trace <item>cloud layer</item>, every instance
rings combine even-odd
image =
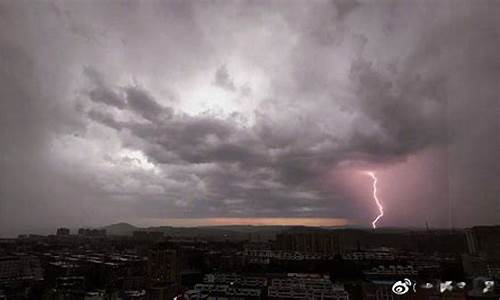
[[[389,206],[385,225],[422,225],[426,220],[437,226],[497,223],[500,207],[498,184],[499,114],[499,5],[490,1],[398,2],[371,3],[344,1],[300,3],[270,2],[204,3],[191,1],[145,2],[108,2],[95,5],[54,1],[34,4],[7,2],[0,4],[0,105],[1,129],[0,222],[3,234],[67,224],[72,225],[102,224],[116,220],[146,222],[150,219],[188,218],[340,218],[355,224],[369,224],[375,210],[365,195],[369,193],[370,182],[355,172],[366,169],[376,170],[384,180],[381,187]],[[396,207],[407,207],[416,212],[410,216]],[[432,178],[431,183],[414,178]]]

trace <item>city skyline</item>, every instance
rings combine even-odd
[[[93,3],[80,1],[0,2],[0,203],[0,238],[39,229],[94,227],[123,222],[145,226],[272,225],[347,226],[371,227],[375,220],[378,227],[460,228],[500,223],[500,160],[499,47],[500,5],[491,1],[441,1],[436,3],[411,1],[242,1],[208,2],[186,1],[140,2],[112,1]],[[376,174],[378,199],[374,202],[374,180],[365,174]]]

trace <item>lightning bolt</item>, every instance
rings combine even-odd
[[[372,221],[372,226],[375,230],[378,226],[376,225],[380,218],[384,217],[384,209],[380,201],[377,196],[377,182],[378,180],[374,172],[370,171],[366,172],[366,174],[372,178],[373,182],[372,186],[373,192],[373,198],[377,206],[379,211],[379,215]]]

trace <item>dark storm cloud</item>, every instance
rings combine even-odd
[[[123,127],[122,126],[117,120],[116,121],[112,115],[98,110],[93,109],[88,112],[88,117],[92,120],[114,129],[119,130]]]
[[[21,231],[39,232],[63,222],[70,221],[66,211],[67,201],[75,193],[82,193],[88,190],[86,186],[60,174],[52,163],[50,155],[51,137],[57,134],[79,132],[80,126],[78,120],[72,116],[75,112],[70,108],[57,102],[56,91],[46,91],[43,86],[54,84],[40,73],[40,65],[31,50],[37,46],[34,44],[29,22],[23,23],[22,19],[27,17],[28,13],[13,4],[2,3],[0,23],[0,141],[0,166],[2,170],[0,177],[0,235],[11,235]],[[87,216],[86,205],[81,205],[80,217]],[[88,204],[91,204],[93,191],[87,193]],[[19,22],[14,28],[6,25]],[[20,36],[25,40],[21,43],[17,41]],[[56,83],[51,87],[57,87]]]
[[[324,183],[329,173],[347,162],[384,168],[434,146],[448,149],[450,190],[457,225],[496,222],[500,207],[498,196],[499,103],[499,5],[489,1],[409,2],[364,3],[341,0],[309,3],[270,1],[266,2],[210,3],[175,1],[161,3],[107,2],[95,6],[82,3],[0,3],[0,120],[1,158],[0,221],[5,234],[40,224],[51,226],[60,223],[103,222],[128,218],[173,217],[329,217],[360,219],[372,213],[359,210],[347,195]],[[226,91],[221,105],[230,112],[220,114],[215,91],[220,88]],[[193,103],[204,97],[200,108]],[[38,213],[34,218],[30,212],[35,207]]]
[[[203,207],[195,207],[203,210],[193,213],[200,214],[210,208],[223,215],[234,213],[243,216],[254,216],[305,215],[299,210],[304,208],[308,212],[315,212],[321,216],[332,215],[334,212],[316,207],[324,204],[334,196],[321,189],[319,179],[341,160],[355,158],[349,155],[350,152],[365,153],[365,158],[373,160],[399,157],[417,149],[392,150],[393,142],[381,145],[382,149],[368,147],[367,142],[354,143],[352,139],[340,140],[326,134],[313,134],[319,130],[316,123],[305,120],[297,125],[303,132],[297,136],[297,131],[287,132],[261,118],[255,126],[247,128],[241,127],[231,119],[221,119],[208,115],[191,116],[180,114],[157,119],[150,123],[123,122],[119,125],[107,115],[100,115],[91,112],[91,118],[114,129],[119,128],[132,134],[136,140],[136,144],[132,143],[128,145],[142,150],[154,161],[167,167],[170,165],[213,164],[218,168],[200,176],[206,187],[206,192],[203,196]],[[238,209],[226,211],[225,201],[238,203]],[[142,88],[126,87],[129,94]],[[374,138],[367,135],[357,141],[367,141]],[[148,98],[150,103],[158,103],[154,98]],[[164,108],[157,108],[155,112],[161,112]],[[130,111],[137,111],[131,106]]]
[[[159,116],[168,117],[171,113],[170,108],[166,108],[157,103],[148,92],[143,89],[136,87],[118,88],[112,89],[106,86],[106,84],[101,74],[94,69],[88,67],[84,69],[84,73],[91,83],[92,87],[87,93],[90,100],[97,103],[102,103],[120,109],[129,108],[131,111],[149,121],[156,121]]]
[[[366,125],[361,122],[355,130],[351,140],[351,143],[368,154],[372,154],[376,157],[406,155],[404,154],[412,153],[434,144],[445,144],[447,136],[445,111],[447,103],[447,95],[440,77],[422,78],[421,74],[409,72],[403,72],[394,80],[390,80],[372,68],[371,64],[365,61],[353,61],[350,74],[353,81],[357,86],[356,91],[359,103],[358,110],[363,112],[364,116],[374,121],[380,132],[379,136],[375,139],[371,136],[366,136],[364,132]]]
[[[302,149],[294,149],[293,143],[273,141],[260,126],[242,128],[231,119],[219,119],[209,115],[191,116],[180,114],[158,119],[150,123],[123,122],[119,124],[109,115],[101,114],[91,111],[89,114],[92,119],[115,129],[119,128],[133,135],[137,142],[129,145],[145,152],[153,161],[166,166],[172,165],[215,164],[215,169],[199,176],[206,186],[207,190],[203,197],[203,207],[196,207],[194,214],[203,215],[203,211],[215,216],[213,212],[206,212],[211,208],[216,209],[216,213],[224,215],[234,213],[241,216],[278,216],[284,214],[283,205],[285,204],[290,214],[306,205],[312,212],[315,202],[325,203],[331,196],[314,190],[315,181],[328,164],[335,162],[335,154],[327,154],[335,148],[325,148],[320,152],[311,149],[316,144],[309,144]],[[238,203],[237,208],[226,211],[225,202]],[[128,94],[143,90],[140,88],[126,87]],[[300,194],[305,189],[310,194],[314,201]],[[318,157],[323,159],[326,164],[320,165],[317,160]],[[148,98],[149,103],[158,103],[154,98]],[[276,134],[277,141],[284,139],[281,135]],[[154,110],[160,113],[165,107]],[[130,107],[130,111],[136,112],[136,108]],[[323,143],[323,140],[316,140],[315,143]],[[264,142],[260,135],[268,139]],[[322,212],[326,217],[327,211]],[[114,90],[111,86],[107,90]],[[270,153],[274,150],[275,154]]]
[[[150,154],[152,159],[160,163],[172,163],[164,159],[165,155],[160,152],[168,152],[174,154],[177,159],[181,159],[186,163],[194,163],[217,162],[250,160],[252,156],[258,155],[252,153],[254,147],[243,143],[256,142],[252,140],[243,141],[239,138],[234,125],[230,120],[221,120],[208,116],[198,116],[194,117],[183,114],[172,116],[172,109],[158,105],[156,101],[148,95],[140,88],[128,87],[126,95],[129,103],[136,101],[135,105],[129,105],[130,111],[146,117],[152,123],[124,122],[117,122],[112,115],[93,110],[89,111],[89,116],[94,120],[115,129],[126,129],[137,138],[141,140],[153,150],[143,149]],[[162,118],[158,118],[161,114]]]
[[[103,102],[101,103],[112,105],[118,108],[123,109],[125,105],[115,93],[102,87],[98,87],[98,88],[92,90],[89,94],[89,96],[93,101],[98,102]]]
[[[147,91],[141,89],[128,87],[130,88],[125,88],[126,98],[129,106],[133,111],[149,121],[155,121],[161,116],[164,118],[170,118],[171,111],[165,108],[160,105],[149,95]]]
[[[88,95],[91,100],[95,102],[99,102],[116,107],[120,109],[123,109],[126,103],[124,101],[116,92],[108,89],[105,86],[104,80],[101,75],[95,70],[91,68],[87,67],[83,70],[86,76],[92,84],[92,88],[88,91]]]

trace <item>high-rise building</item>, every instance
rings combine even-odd
[[[477,226],[466,230],[466,236],[468,249],[470,254],[477,255],[490,258],[496,258],[500,257],[500,226]]]
[[[180,283],[180,272],[179,259],[178,255],[177,250],[171,249],[167,249],[158,248],[154,249],[151,249],[148,254],[147,272],[148,276],[148,286],[165,286],[169,285],[173,283],[177,284]]]
[[[342,249],[339,236],[333,232],[299,232],[295,233],[282,233],[277,235],[276,242],[278,249],[288,251],[295,251],[307,253],[323,253],[328,254],[341,253]]]
[[[180,286],[181,274],[178,251],[175,249],[171,249],[162,244],[148,251],[147,275],[147,280],[149,299],[172,299],[177,293]]]
[[[58,228],[56,234],[58,236],[66,236],[70,235],[70,229],[66,228]]]

